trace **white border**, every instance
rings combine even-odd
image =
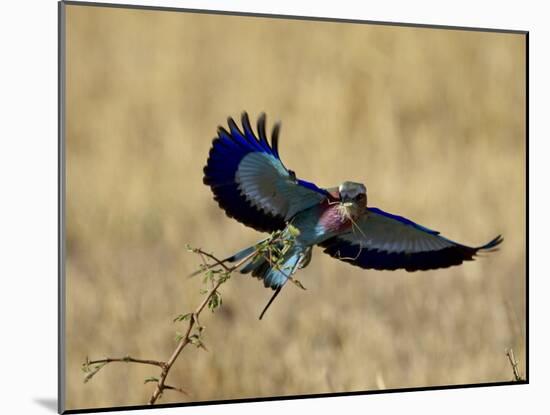
[[[1,13],[2,71],[0,139],[1,238],[0,257],[2,336],[2,412],[52,413],[56,394],[57,302],[57,6],[54,0],[4,2]],[[366,3],[348,0],[322,3],[293,0],[245,1],[127,1],[121,3],[163,6],[416,23],[530,30],[530,98],[531,117],[530,174],[531,178],[530,207],[531,237],[530,360],[530,385],[331,398],[165,409],[162,413],[184,413],[213,414],[221,411],[240,414],[277,413],[281,411],[336,412],[354,410],[373,413],[395,413],[451,414],[482,413],[515,414],[549,406],[543,399],[548,392],[550,373],[548,353],[549,274],[544,267],[548,204],[547,160],[549,156],[548,107],[548,26],[544,3],[466,0],[450,2],[430,1],[391,1]]]

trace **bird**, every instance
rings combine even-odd
[[[256,255],[238,271],[243,274],[249,274],[263,281],[264,286],[276,291],[262,312],[260,319],[282,288],[297,270],[307,267],[312,258],[313,247],[317,246],[330,256],[357,267],[375,270],[405,270],[410,272],[445,268],[473,260],[478,253],[495,251],[504,239],[500,234],[482,246],[472,247],[450,240],[439,233],[404,217],[367,205],[367,187],[362,183],[346,181],[335,187],[322,188],[311,182],[298,178],[295,172],[285,166],[279,154],[280,121],[273,125],[270,143],[266,134],[266,114],[261,112],[257,120],[256,132],[252,129],[247,112],[242,112],[240,128],[232,117],[227,118],[228,128],[218,126],[217,135],[213,140],[203,172],[203,183],[211,188],[214,199],[227,216],[260,232],[278,233],[277,247],[281,255],[276,264],[265,255]],[[251,255],[268,237],[240,251],[224,260],[233,263]]]

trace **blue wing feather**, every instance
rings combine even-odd
[[[362,268],[382,270],[390,270],[403,269],[411,271],[445,268],[472,260],[479,251],[489,251],[495,249],[503,240],[502,236],[498,236],[482,246],[472,247],[457,243],[439,235],[439,232],[429,229],[406,218],[388,213],[376,208],[368,208],[368,213],[357,221],[360,232],[341,235],[330,238],[319,245],[325,248],[324,252],[336,258]]]
[[[229,131],[219,126],[218,135],[213,141],[208,160],[204,170],[203,182],[211,187],[215,199],[227,215],[257,230],[271,232],[284,228],[286,221],[297,212],[321,201],[330,196],[328,192],[312,183],[298,179],[284,167],[278,152],[278,141],[279,125],[274,126],[270,146],[265,131],[265,113],[258,118],[258,138],[252,130],[247,113],[243,113],[242,118],[243,131],[239,128],[232,118],[228,119]],[[251,153],[257,156],[250,157]]]
[[[278,134],[274,130],[272,134],[272,139],[271,146],[269,145],[266,134],[266,129],[265,125],[266,121],[266,117],[263,112],[259,117],[257,123],[257,127],[259,138],[259,142],[261,142],[264,146],[268,148],[268,153],[274,155],[278,159],[280,159],[278,153]]]
[[[373,207],[369,207],[368,210],[375,213],[392,219],[402,223],[408,225],[412,226],[418,229],[431,234],[438,235],[439,233],[438,231],[432,230],[416,223],[404,217],[386,212],[378,208]]]

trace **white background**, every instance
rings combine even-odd
[[[1,109],[0,122],[0,276],[1,336],[0,372],[2,413],[54,413],[57,387],[57,56],[57,5],[55,0],[13,1],[1,5],[0,94]],[[548,228],[548,142],[550,138],[548,128],[549,28],[545,2],[523,1],[381,1],[370,3],[347,0],[331,1],[323,4],[301,0],[237,1],[137,1],[138,4],[370,20],[529,30],[530,34],[530,194],[530,367],[530,385],[392,394],[166,409],[155,412],[213,414],[221,411],[240,414],[277,413],[281,411],[334,412],[353,410],[374,413],[403,412],[429,414],[451,414],[482,413],[514,414],[534,411],[539,413],[549,406],[547,398],[550,384],[548,317],[549,276],[544,267],[546,257],[544,236]]]

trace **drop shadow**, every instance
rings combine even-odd
[[[43,407],[55,413],[57,413],[57,399],[55,398],[34,398],[34,402]]]

